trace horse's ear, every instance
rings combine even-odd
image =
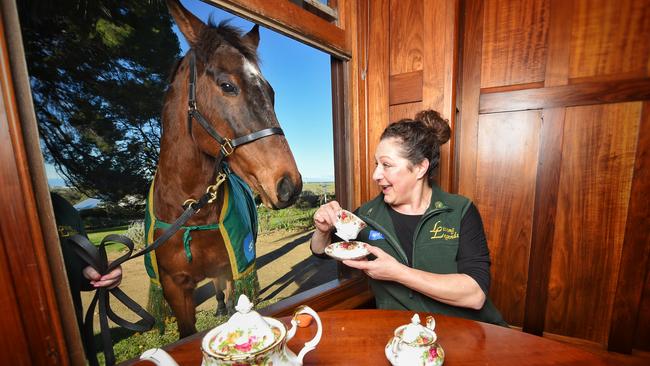
[[[251,46],[252,46],[253,49],[257,49],[257,48],[259,44],[259,25],[255,24],[253,27],[242,39],[243,42]]]
[[[205,25],[202,21],[190,12],[181,4],[179,0],[166,0],[167,6],[177,25],[190,45],[193,46],[198,42],[199,36]]]

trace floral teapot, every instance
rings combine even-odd
[[[394,331],[394,336],[388,343],[385,348],[385,355],[393,366],[410,366],[414,365],[431,366],[439,366],[443,364],[444,360],[444,351],[440,345],[436,342],[437,336],[434,331],[435,325],[435,319],[431,316],[426,317],[426,327],[421,325],[419,315],[415,314],[412,318],[410,324],[400,326]]]
[[[317,313],[307,306],[301,306],[294,313],[291,323],[291,329],[287,330],[283,323],[273,318],[263,317],[252,309],[252,305],[246,295],[241,295],[236,306],[237,312],[225,323],[209,331],[202,340],[201,349],[203,357],[202,366],[233,365],[242,366],[248,365],[255,366],[271,365],[278,366],[295,366],[302,365],[302,361],[306,353],[314,349],[321,339],[322,333],[322,326],[321,321]],[[316,334],[313,339],[306,343],[297,356],[292,351],[286,347],[286,343],[295,335],[298,324],[297,316],[301,314],[308,314],[316,321],[317,327]],[[178,366],[171,356],[161,349],[156,348],[145,351],[139,359],[150,361],[160,366]]]

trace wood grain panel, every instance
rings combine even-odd
[[[469,0],[463,3],[464,7],[461,12],[462,51],[460,73],[460,81],[459,122],[456,129],[456,135],[459,140],[455,154],[458,158],[456,165],[458,171],[457,180],[458,186],[454,191],[471,198],[475,197],[476,174],[478,123],[481,71],[481,47],[483,36],[483,0]]]
[[[518,84],[540,81],[544,80],[549,12],[547,0],[486,0],[485,6],[482,53],[481,87],[489,87]]]
[[[476,202],[483,219],[492,261],[492,286],[490,296],[509,324],[520,326],[523,322],[528,269],[534,199],[541,123],[541,111],[536,111],[483,115],[479,117]]]
[[[650,102],[645,102],[643,106],[639,129],[630,200],[627,215],[623,248],[613,309],[608,345],[608,349],[619,352],[630,353],[634,345],[635,335],[630,329],[635,329],[639,315],[639,306],[644,285],[640,279],[645,278],[648,266],[650,250],[650,126]]]
[[[423,89],[422,93],[423,109],[433,109],[439,111],[444,118],[448,119],[452,132],[452,137],[449,142],[441,147],[440,171],[439,184],[443,190],[453,192],[456,188],[453,183],[454,177],[454,155],[456,139],[454,134],[456,119],[456,85],[458,78],[458,55],[459,49],[458,34],[460,14],[458,0],[424,0],[424,15],[423,36],[424,40],[436,40],[425,42],[423,53],[424,62],[423,77]]]
[[[423,21],[423,4],[422,0],[390,0],[390,21],[388,33],[384,35],[390,38],[389,46],[390,48],[390,75],[394,75],[416,71],[423,69],[423,41],[422,37]]]
[[[32,365],[33,361],[31,359],[26,337],[20,318],[20,309],[16,300],[16,294],[13,288],[11,274],[9,270],[9,265],[5,251],[6,244],[0,235],[0,311],[2,315],[0,319],[0,351],[0,364],[5,365]]]
[[[347,101],[348,111],[346,121],[350,129],[349,134],[352,156],[348,163],[349,180],[352,180],[352,198],[351,207],[357,207],[361,205],[367,195],[368,187],[367,177],[370,166],[367,160],[368,155],[367,148],[367,126],[368,120],[367,99],[368,85],[366,76],[368,61],[369,21],[369,3],[345,1],[344,6],[339,8],[341,19],[349,41],[353,46],[353,59],[347,63],[347,72],[344,77],[348,82],[346,86],[348,94]]]
[[[637,77],[650,76],[650,2],[634,0],[576,0],[574,11],[575,20],[571,34],[571,47],[570,70],[569,77],[576,78],[600,75],[626,74],[630,77]]]
[[[564,85],[568,83],[570,48],[570,38],[568,35],[572,25],[574,0],[550,0],[549,4],[550,8],[550,15],[548,35],[548,46],[546,58],[546,67],[544,81],[544,86],[551,86]]]
[[[414,118],[416,113],[420,112],[422,109],[422,102],[416,102],[414,103],[409,103],[391,106],[389,110],[389,119],[391,122],[395,122],[405,118]]]
[[[650,78],[611,81],[606,83],[600,82],[587,83],[505,92],[481,94],[480,99],[480,113],[493,113],[498,112],[572,106],[645,100],[650,98]]]
[[[542,121],[538,164],[537,168],[531,244],[524,319],[523,331],[542,336],[543,333],[547,300],[547,293],[553,242],[554,225],[556,213],[562,153],[563,124],[564,124],[565,108],[542,110]]]
[[[641,107],[641,103],[624,103],[617,104],[567,108],[564,127],[562,161],[552,258],[545,326],[547,332],[585,339],[605,344],[607,339],[621,255],[633,168]]]
[[[643,292],[643,296],[639,307],[638,318],[636,327],[634,348],[639,350],[650,351],[650,270],[646,269],[646,273]]]
[[[423,83],[423,75],[422,71],[416,71],[412,72],[404,73],[391,76],[389,82],[390,93],[389,96],[389,105],[394,105],[406,103],[418,102],[422,101]]]
[[[373,183],[372,172],[374,165],[374,154],[381,134],[389,122],[389,43],[386,35],[389,29],[390,5],[390,0],[377,0],[369,2],[370,10],[370,29],[368,51],[369,55],[368,74],[368,87],[367,91],[368,99],[367,154],[368,170],[365,181],[369,182],[367,196],[362,198],[365,202],[379,193],[378,187]]]

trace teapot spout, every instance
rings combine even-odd
[[[149,361],[159,366],[179,366],[175,361],[168,353],[163,350],[159,348],[154,348],[146,351],[140,356],[140,360],[144,360]]]

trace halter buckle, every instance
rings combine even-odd
[[[232,140],[225,138],[225,142],[222,144],[221,149],[222,154],[226,157],[233,153],[234,152],[234,148],[232,145]]]
[[[184,207],[193,207],[198,203],[196,200],[189,198],[191,199],[187,199],[182,205]],[[198,213],[201,209],[200,208],[194,213]]]
[[[210,198],[208,199],[208,203],[211,203],[217,199],[217,192],[219,187],[226,179],[226,174],[222,172],[219,172],[216,177],[215,184],[211,185],[206,188],[206,194],[210,194]]]
[[[197,108],[197,104],[195,100],[192,100],[188,102],[188,112],[192,112],[196,110]]]

